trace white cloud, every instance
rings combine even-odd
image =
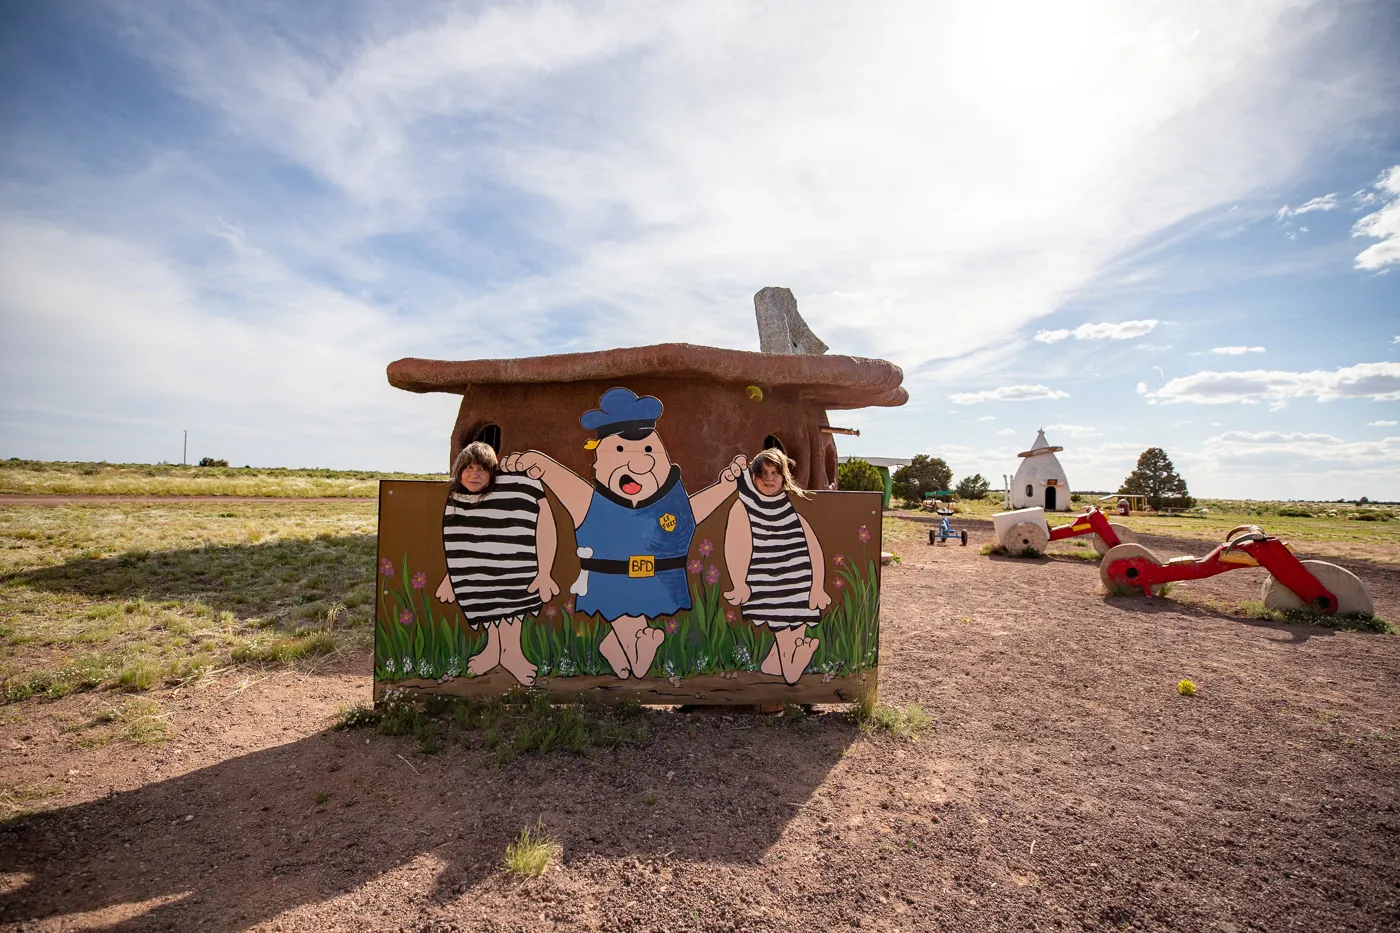
[[[1400,456],[1400,437],[1389,437],[1375,441],[1348,442],[1329,434],[1305,432],[1254,432],[1232,431],[1204,440],[1203,445],[1206,456],[1224,460],[1245,460],[1263,462],[1278,462],[1278,458],[1300,459],[1357,466],[1393,464]]]
[[[1312,398],[1324,402],[1344,398],[1368,398],[1376,400],[1400,400],[1400,362],[1362,363],[1332,371],[1295,372],[1260,370],[1233,372],[1206,371],[1170,380],[1157,390],[1149,391],[1144,383],[1139,383],[1138,390],[1151,403],[1177,403],[1216,404],[1270,402],[1279,407],[1290,399]]]
[[[193,282],[161,258],[113,238],[73,234],[45,224],[9,219],[0,224],[0,308],[6,336],[0,378],[7,437],[18,429],[48,431],[43,425],[80,424],[82,429],[46,434],[44,457],[149,461],[179,458],[181,430],[190,429],[191,455],[228,458],[237,464],[442,469],[454,397],[419,398],[388,386],[384,364],[434,340],[431,324],[396,321],[393,314],[330,289],[294,279],[271,258],[246,249],[223,273],[212,271]],[[201,298],[219,292],[237,293],[249,310],[241,314],[207,315]],[[368,446],[355,433],[367,430],[384,437]],[[425,424],[436,424],[435,437],[422,435]],[[49,386],[41,396],[31,390],[36,384]]]
[[[1016,385],[999,387],[991,390],[985,390],[973,393],[957,393],[948,397],[958,405],[969,405],[989,401],[1024,401],[1065,398],[1070,397],[1068,393],[1040,385]]]
[[[1046,343],[1056,343],[1072,337],[1079,340],[1100,340],[1104,339],[1121,340],[1143,336],[1151,332],[1160,322],[1151,319],[1109,323],[1085,323],[1074,329],[1040,330],[1033,336],[1036,341]]]
[[[996,416],[988,415],[978,417],[976,420],[980,422],[985,422],[992,421],[996,420]]]
[[[1355,268],[1368,271],[1385,271],[1393,264],[1400,263],[1400,163],[1383,172],[1373,185],[1384,201],[1380,209],[1359,219],[1353,227],[1351,236],[1376,238],[1381,241],[1371,245],[1355,257]]]
[[[1242,355],[1252,353],[1265,353],[1265,348],[1261,346],[1228,346],[1213,348],[1210,353],[1220,355]]]
[[[1016,433],[1015,430],[1009,428],[998,430],[997,434],[1001,436],[1012,436]]]
[[[698,8],[622,2],[599,6],[523,5],[419,15],[386,5],[355,36],[299,36],[297,23],[240,19],[231,7],[175,18],[147,5],[131,5],[143,19],[124,35],[241,140],[274,151],[344,193],[352,217],[367,209],[395,234],[472,211],[481,194],[512,196],[526,208],[507,215],[556,258],[521,263],[530,273],[493,286],[489,299],[500,308],[599,307],[601,321],[582,321],[588,346],[684,337],[752,346],[744,299],[780,269],[816,330],[832,347],[912,362],[934,354],[961,354],[1058,307],[1126,245],[1291,172],[1340,113],[1314,104],[1316,82],[1267,81],[1277,68],[1290,76],[1321,39],[1288,5],[1153,10],[1099,3],[1020,7],[1016,35],[1006,35],[998,10],[970,5],[897,4],[863,13],[820,3],[798,18],[777,7],[719,4]],[[980,309],[894,338],[873,319],[919,315],[935,286],[943,303]],[[858,324],[837,292],[866,295],[867,313]]]
[[[1368,427],[1393,427],[1397,425],[1397,420],[1378,420],[1366,423]]]
[[[1047,424],[1044,429],[1047,433],[1047,438],[1051,435],[1063,435],[1077,438],[1101,436],[1102,432],[1095,428],[1088,426],[1069,424]]]
[[[1297,208],[1291,208],[1286,204],[1275,214],[1275,218],[1281,221],[1287,218],[1315,211],[1331,211],[1338,206],[1336,193],[1329,194],[1311,199]]]

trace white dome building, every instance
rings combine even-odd
[[[1062,447],[1049,445],[1042,428],[1030,449],[1017,454],[1023,459],[1011,483],[1010,494],[1010,507],[1014,509],[1037,507],[1042,507],[1047,511],[1071,511],[1071,493],[1066,475],[1055,455]]]

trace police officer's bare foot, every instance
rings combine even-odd
[[[663,631],[659,628],[645,627],[637,634],[636,655],[636,661],[633,670],[642,672],[639,676],[646,676],[665,636]]]
[[[631,673],[630,663],[615,630],[604,637],[599,646],[599,651],[608,662],[619,679],[627,679]]]

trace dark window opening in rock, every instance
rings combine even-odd
[[[1029,497],[1033,497],[1033,487],[1030,483],[1026,487],[1026,495]]]
[[[491,423],[481,427],[472,439],[473,443],[479,441],[488,444],[499,456],[501,449],[501,443],[502,437],[500,428],[497,424]]]
[[[775,448],[781,452],[786,453],[784,445],[779,438],[772,434],[770,434],[765,437],[763,444],[763,449]]]

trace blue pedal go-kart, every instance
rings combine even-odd
[[[949,517],[955,512],[951,509],[939,508],[935,511],[941,517],[939,525],[929,531],[929,544],[942,543],[949,539],[960,539],[961,545],[966,546],[968,538],[967,530],[956,531],[950,526]]]

